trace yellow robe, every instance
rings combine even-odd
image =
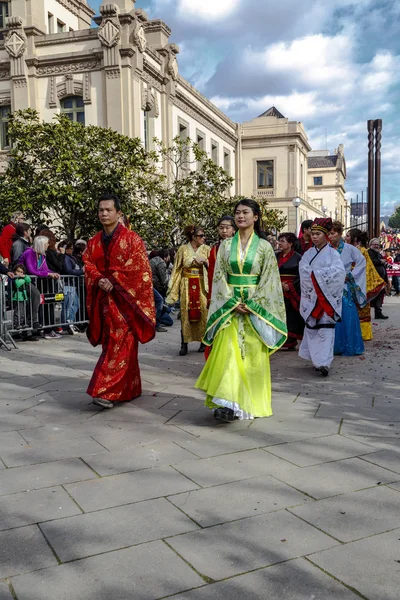
[[[358,312],[360,320],[362,339],[366,341],[372,340],[373,336],[371,318],[371,310],[370,301],[375,298],[386,285],[384,281],[377,272],[374,266],[366,248],[359,246],[358,248],[366,259],[366,286],[367,298],[369,301],[363,308],[358,308]]]
[[[175,256],[174,267],[171,276],[166,300],[167,304],[173,304],[180,299],[181,321],[183,340],[186,343],[197,341],[201,342],[205,332],[208,312],[207,305],[208,281],[206,267],[200,267],[200,289],[201,287],[200,299],[201,319],[196,322],[190,322],[188,313],[189,305],[189,287],[190,279],[184,275],[184,270],[193,267],[193,260],[196,258],[204,258],[208,260],[211,249],[208,245],[202,245],[195,251],[190,243],[180,246]]]

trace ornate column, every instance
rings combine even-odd
[[[105,100],[105,107],[106,111],[105,126],[113,129],[123,134],[123,122],[121,72],[121,57],[119,52],[121,40],[121,25],[118,17],[119,9],[116,4],[104,4],[100,6],[100,11],[102,18],[98,33],[98,37],[103,47]]]
[[[12,111],[26,108],[30,105],[29,100],[29,96],[27,84],[26,67],[24,55],[27,47],[27,38],[23,29],[23,19],[20,17],[10,17],[7,22],[8,32],[4,42],[4,46],[6,51],[10,57],[10,74],[12,85]]]

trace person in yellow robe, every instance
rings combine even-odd
[[[188,242],[179,248],[176,254],[166,299],[166,304],[174,304],[180,299],[181,323],[181,348],[179,353],[182,357],[188,353],[188,343],[196,341],[200,342],[199,352],[205,352],[205,347],[202,341],[205,331],[207,320],[207,303],[208,283],[207,272],[210,247],[205,244],[205,236],[203,228],[189,225],[184,232]]]
[[[345,239],[346,243],[356,246],[366,259],[366,293],[368,303],[362,308],[358,307],[358,312],[360,321],[362,338],[365,341],[370,341],[373,337],[371,318],[371,301],[379,295],[386,285],[385,281],[380,277],[375,268],[370,257],[367,249],[368,245],[368,234],[356,228],[347,231]]]
[[[238,231],[234,237],[223,241],[218,252],[213,281],[211,301],[204,343],[213,348],[195,387],[206,392],[206,406],[214,410],[214,417],[226,421],[272,416],[271,397],[270,355],[284,344],[287,337],[286,314],[278,266],[272,246],[264,239],[260,228],[261,214],[259,205],[252,199],[243,199],[235,206],[235,221]]]

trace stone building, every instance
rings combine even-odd
[[[345,198],[346,164],[344,153],[344,147],[341,143],[336,151],[332,155],[326,150],[310,152],[308,159],[308,194],[312,199],[323,207],[326,215],[339,220],[347,226],[350,226],[350,205]]]
[[[311,150],[303,125],[286,118],[274,107],[251,121],[239,125],[230,119],[179,74],[178,61],[179,47],[170,42],[171,30],[162,20],[149,20],[143,9],[135,9],[135,0],[115,0],[114,4],[101,4],[98,18],[84,0],[0,0],[0,167],[5,167],[7,158],[7,117],[10,112],[28,107],[36,109],[44,120],[51,120],[55,113],[65,113],[73,120],[86,124],[108,127],[128,136],[141,138],[145,147],[151,149],[154,136],[169,145],[175,136],[189,137],[203,148],[215,162],[226,170],[234,179],[231,193],[268,199],[271,207],[280,208],[288,218],[288,228],[294,230],[300,220],[321,215],[324,203],[331,206],[331,202],[309,192],[308,155]],[[291,203],[295,196],[302,200],[297,210]],[[328,174],[323,173],[326,183],[317,191],[328,190]],[[340,191],[345,177],[345,165],[341,170]],[[341,199],[334,206],[342,207]],[[93,19],[97,27],[90,27]]]

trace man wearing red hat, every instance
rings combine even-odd
[[[335,324],[341,317],[343,292],[346,273],[338,252],[329,245],[328,234],[332,228],[332,218],[315,218],[311,230],[312,248],[306,251],[299,265],[301,288],[300,312],[305,322],[304,336],[299,351],[299,356],[312,362],[315,368],[324,376],[328,375],[334,354]]]

